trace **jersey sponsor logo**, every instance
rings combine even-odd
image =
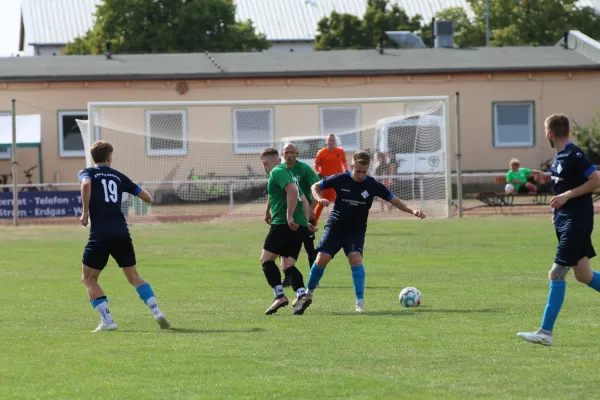
[[[551,179],[555,182],[563,181],[564,179],[565,178],[561,178],[557,176],[552,176]]]
[[[341,191],[346,192],[351,192],[351,190],[347,189],[343,189],[342,187]]]

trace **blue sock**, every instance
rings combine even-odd
[[[364,298],[365,278],[365,274],[364,267],[362,264],[355,266],[351,266],[354,288],[355,292],[357,301],[359,300],[363,300]]]
[[[95,308],[100,304],[104,302],[108,303],[108,300],[106,296],[105,296],[92,300],[90,300],[90,302],[93,308]]]
[[[561,308],[565,297],[566,285],[566,281],[551,281],[549,290],[548,301],[544,313],[541,328],[547,331],[552,331],[552,330]]]
[[[314,262],[311,268],[307,287],[311,291],[315,290],[318,284],[324,273],[326,267],[321,268],[316,265]]]
[[[599,292],[600,292],[600,273],[594,271],[592,280],[588,284],[588,286],[594,289]]]
[[[146,304],[147,304],[148,299],[155,297],[155,296],[151,287],[150,284],[146,283],[137,287],[136,290],[141,300]]]

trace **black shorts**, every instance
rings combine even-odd
[[[290,257],[297,261],[304,241],[309,233],[307,227],[300,226],[295,232],[291,230],[288,225],[271,225],[271,227],[264,243],[263,249],[277,255],[284,257]]]
[[[110,255],[114,258],[120,268],[135,266],[136,262],[135,254],[131,236],[119,236],[121,237],[101,238],[90,238],[84,250],[82,264],[94,269],[101,270],[106,266]]]
[[[359,252],[362,256],[364,249],[364,245],[366,230],[365,228],[350,229],[332,228],[330,225],[326,225],[323,232],[322,236],[316,251],[327,254],[333,258],[342,248],[346,256],[353,252]]]
[[[517,193],[521,194],[525,194],[529,193],[529,189],[526,186],[526,184],[524,184],[520,186],[517,192]]]
[[[566,267],[571,267],[576,265],[578,261],[585,257],[592,258],[596,255],[591,239],[592,229],[580,229],[574,228],[572,229],[568,229],[556,230],[556,235],[559,243],[558,244],[554,263]]]

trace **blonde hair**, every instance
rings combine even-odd
[[[516,163],[516,164],[520,164],[520,161],[516,158],[512,158],[509,163],[509,167],[512,168],[512,165]]]

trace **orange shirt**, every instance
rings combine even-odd
[[[344,150],[339,147],[335,147],[331,152],[325,147],[318,152],[315,158],[315,171],[326,177],[339,173],[345,172],[347,168],[347,164]]]

